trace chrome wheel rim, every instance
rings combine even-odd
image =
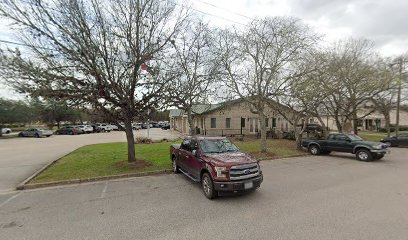
[[[359,158],[363,160],[367,160],[368,158],[368,154],[365,152],[359,152]]]
[[[311,149],[311,153],[314,155],[317,154],[317,148],[316,147],[312,147]]]
[[[177,167],[176,162],[174,159],[172,162],[173,167],[173,171],[176,172],[177,171]]]
[[[206,175],[203,179],[203,189],[206,195],[209,195],[211,190],[209,178]]]

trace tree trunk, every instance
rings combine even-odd
[[[0,137],[4,136],[3,135],[2,132],[2,128],[3,129],[1,125],[0,126]]]
[[[266,132],[266,128],[265,115],[261,110],[259,114],[260,118],[260,122],[261,140],[261,144],[260,149],[263,153],[267,152]]]
[[[294,123],[294,127],[296,143],[297,150],[302,150],[302,146],[303,134],[306,129],[307,124],[307,120],[303,121],[303,124],[300,130],[301,131],[297,131],[297,127],[296,127],[298,124],[299,118],[298,118],[293,121]],[[309,119],[310,117],[311,116],[306,116],[305,119]]]
[[[358,121],[357,116],[357,112],[358,111],[354,110],[352,116],[353,114],[353,121],[352,119],[353,126],[353,130],[354,134],[356,134],[357,136],[358,132],[358,125],[357,127]]]
[[[132,163],[136,162],[135,149],[135,143],[133,131],[132,126],[131,119],[126,119],[124,122],[128,148],[128,163]]]
[[[196,135],[196,132],[193,121],[192,116],[191,108],[188,108],[187,111],[187,118],[189,126],[189,134],[192,135]]]
[[[57,121],[57,128],[60,129],[60,121]]]
[[[337,118],[335,119],[337,128],[339,133],[342,133],[343,131],[343,127],[341,123],[341,120],[340,122]]]
[[[322,127],[323,132],[323,136],[325,139],[328,135],[328,130],[326,125],[323,120],[320,116],[317,116],[317,118]]]
[[[387,132],[387,136],[390,137],[391,133],[390,124],[390,115],[389,111],[385,112],[383,114],[385,118],[385,127]]]

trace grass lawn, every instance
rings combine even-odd
[[[259,151],[260,147],[260,139],[247,139],[244,141],[234,141],[234,144],[238,146],[241,151],[248,153],[260,160],[270,159],[300,154],[305,153],[296,149],[296,143],[297,142],[283,139],[267,139],[267,143],[268,153],[262,153]]]
[[[383,138],[387,136],[387,134],[386,133],[374,132],[359,132],[358,135],[362,138],[367,141],[374,141],[378,142]]]
[[[80,148],[67,155],[31,181],[33,183],[40,183],[54,181],[73,179],[81,179],[93,177],[132,173],[158,170],[171,169],[171,163],[169,159],[169,146],[175,142],[161,142],[163,143],[145,144],[136,144],[136,159],[143,160],[145,164],[141,165],[136,164],[135,166],[127,164],[127,143],[113,143],[89,145]]]
[[[169,145],[176,143],[180,143],[180,141],[175,142],[165,142],[150,144],[136,144],[136,159],[145,161],[139,161],[139,164],[131,165],[127,164],[127,143],[111,143],[90,145],[82,147],[76,150],[64,157],[31,181],[31,183],[40,183],[73,179],[81,179],[102,176],[142,172],[157,170],[171,169],[171,163],[169,159]],[[295,141],[283,140],[268,140],[267,144],[269,151],[268,153],[259,153],[260,139],[253,139],[255,140],[233,141],[243,151],[251,154],[261,160],[287,156],[302,153],[301,151],[297,151],[295,145]]]
[[[370,141],[379,141],[384,138],[387,137],[387,133],[373,132],[360,132],[357,134],[365,140]],[[399,132],[400,134],[404,133],[408,133],[408,131],[401,131]],[[391,136],[395,136],[395,132],[391,132]]]

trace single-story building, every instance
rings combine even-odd
[[[249,103],[248,103],[242,99],[238,99],[234,100],[216,104],[201,104],[193,105],[192,110],[194,126],[199,134],[211,136],[251,135],[256,135],[260,130],[260,124],[259,115],[252,112]],[[279,114],[270,108],[267,107],[266,116],[266,128],[281,131],[289,131],[293,128],[289,122]],[[170,128],[185,134],[189,134],[189,126],[186,113],[179,109],[171,109],[169,114],[170,120]]]
[[[381,128],[385,128],[385,119],[384,115],[380,112],[374,109],[374,105],[370,103],[365,103],[363,107],[358,110],[357,117],[359,118],[357,127],[359,131],[376,131]],[[400,117],[399,126],[408,126],[408,109],[406,106],[402,106],[399,113]],[[322,114],[322,118],[328,128],[332,131],[337,131],[337,127],[335,119],[331,116]],[[396,109],[390,110],[390,121],[391,125],[396,125]],[[343,126],[344,131],[351,131],[353,128],[352,121],[347,121]]]

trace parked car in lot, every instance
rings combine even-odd
[[[91,126],[93,130],[93,133],[98,133],[102,131],[102,129],[96,125],[94,124],[91,125]]]
[[[185,137],[181,144],[174,144],[170,146],[170,158],[172,162],[173,170],[176,173],[181,172],[194,181],[201,183],[204,194],[207,198],[211,199],[217,196],[219,192],[227,191],[232,192],[253,190],[259,188],[263,180],[262,172],[258,161],[249,155],[239,151],[239,149],[226,138],[222,137],[204,137],[194,136],[194,137]]]
[[[399,136],[385,137],[387,138],[381,139],[381,142],[386,144],[392,147],[404,146],[408,146],[408,133],[401,133],[403,134],[399,134]]]
[[[161,128],[162,130],[166,130],[170,129],[170,124],[163,124]]]
[[[96,126],[98,126],[101,130],[103,132],[108,132],[112,131],[112,129],[109,124],[96,124]]]
[[[82,132],[83,133],[92,133],[93,131],[93,127],[89,125],[77,125],[76,127],[80,129]]]
[[[133,130],[138,130],[142,129],[142,124],[140,123],[136,123],[132,124],[132,126]]]
[[[315,132],[313,131],[322,132],[323,130],[323,129],[321,125],[314,123],[310,123],[306,124],[305,132]],[[299,127],[302,128],[303,126],[303,124],[296,125]]]
[[[20,137],[38,137],[36,138],[43,137],[50,137],[54,133],[50,130],[38,128],[31,128],[20,132],[18,135]]]
[[[13,131],[9,128],[3,128],[1,130],[3,135],[4,134],[8,134],[12,132]]]
[[[77,135],[82,133],[82,130],[74,126],[65,126],[55,131],[55,134],[60,135]]]
[[[328,135],[327,139],[319,140],[303,140],[302,145],[305,149],[306,147],[312,155],[328,154],[333,151],[338,152],[343,152],[355,154],[357,159],[362,161],[366,161],[377,160],[383,158],[385,154],[390,152],[388,149],[388,145],[380,142],[375,142],[365,141],[357,135],[351,134],[333,133]]]
[[[110,127],[112,131],[119,131],[119,127],[117,125],[113,124],[109,124],[108,126]]]

